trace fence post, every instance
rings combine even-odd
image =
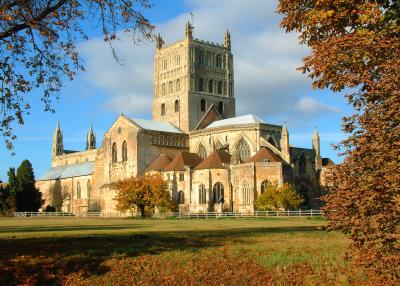
[[[313,210],[311,208],[311,214],[310,212],[312,218],[313,216]]]

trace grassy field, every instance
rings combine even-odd
[[[348,242],[340,233],[325,231],[326,221],[319,219],[295,218],[251,219],[168,220],[56,218],[0,218],[0,285],[211,285],[360,285],[363,281],[362,275],[352,270],[342,258]]]

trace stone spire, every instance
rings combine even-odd
[[[287,128],[286,121],[282,127],[281,134],[281,138],[280,142],[283,159],[288,163],[290,163],[290,154],[289,137],[289,133]]]
[[[96,149],[96,139],[95,132],[94,134],[92,123],[90,126],[90,129],[87,135],[86,144],[86,150],[95,149]]]
[[[322,160],[320,154],[320,138],[316,127],[315,126],[312,138],[312,146],[315,153],[315,166],[316,170],[321,170],[322,168]]]
[[[163,38],[162,37],[160,33],[158,33],[158,35],[156,37],[156,47],[158,50],[162,48],[164,44]]]
[[[224,46],[230,50],[231,48],[231,36],[229,31],[227,29],[224,35]]]
[[[54,158],[63,154],[64,151],[63,146],[63,136],[61,127],[59,122],[57,122],[56,128],[53,135],[52,152],[52,157]]]
[[[185,32],[185,37],[191,40],[192,38],[193,40],[193,27],[189,21],[186,23]]]

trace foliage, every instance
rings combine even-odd
[[[45,212],[56,212],[56,208],[50,205],[48,205],[42,210]]]
[[[51,185],[49,190],[49,194],[50,196],[49,201],[51,202],[51,206],[55,208],[55,211],[59,212],[62,211],[62,207],[64,203],[65,202],[70,200],[71,196],[71,194],[69,190],[65,186],[64,189],[61,185],[61,180],[57,179],[54,184]]]
[[[257,208],[261,210],[268,210],[289,209],[295,209],[299,207],[304,201],[304,200],[296,191],[293,185],[289,184],[290,183],[285,183],[281,186],[277,183],[268,182],[265,188],[265,193],[263,194],[257,199],[256,204]]]
[[[24,160],[18,168],[17,170],[16,179],[15,193],[16,201],[16,211],[30,211],[35,212],[39,210],[43,203],[42,196],[41,192],[35,187],[35,181],[33,169],[31,164],[28,160]]]
[[[113,47],[112,42],[118,39],[118,29],[123,29],[130,34],[135,42],[145,39],[150,39],[153,27],[143,15],[141,10],[151,7],[148,0],[117,0],[113,1],[95,0],[78,0],[74,1],[60,0],[46,0],[34,1],[17,0],[13,1],[0,1],[0,112],[3,116],[0,120],[0,132],[5,138],[7,147],[12,148],[12,141],[16,138],[13,132],[11,124],[16,120],[19,124],[24,124],[24,113],[29,114],[30,105],[26,97],[35,88],[43,92],[41,97],[45,111],[54,111],[52,103],[53,95],[61,90],[64,78],[73,79],[77,71],[84,70],[81,58],[76,47],[80,40],[88,38],[85,32],[85,27],[91,23],[99,23],[104,39],[110,46],[115,58],[118,59]]]
[[[127,211],[134,212],[139,209],[142,217],[150,216],[153,214],[156,207],[162,210],[173,210],[177,208],[177,204],[171,197],[167,185],[160,175],[156,174],[146,174],[139,177],[131,177],[119,182],[115,185],[117,192],[115,199],[117,203],[116,209],[123,212]]]
[[[325,210],[330,221],[330,228],[345,232],[352,240],[351,256],[358,265],[366,266],[376,274],[377,284],[396,284],[400,279],[400,128],[400,6],[398,1],[390,0],[351,0],[347,1],[281,0],[277,10],[285,16],[281,24],[286,30],[300,32],[300,42],[311,47],[311,54],[305,58],[301,71],[308,74],[314,81],[312,85],[316,88],[329,88],[336,92],[347,92],[346,97],[355,110],[353,115],[344,118],[343,129],[349,137],[338,146],[346,156],[343,162],[335,170],[330,193],[325,197],[326,205]]]

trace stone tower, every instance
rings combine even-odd
[[[282,127],[280,144],[283,157],[284,160],[288,163],[290,163],[290,154],[289,137],[289,133],[286,124],[286,122]]]
[[[52,152],[52,157],[53,159],[57,156],[63,155],[64,151],[63,146],[63,137],[61,128],[59,122],[57,122],[57,125],[53,135]]]
[[[154,60],[154,83],[153,108],[153,119],[159,121],[166,121],[170,122],[185,132],[193,131],[211,105],[215,106],[223,118],[235,117],[234,79],[233,64],[233,57],[231,51],[231,40],[229,32],[225,32],[224,44],[213,43],[193,38],[193,26],[188,22],[185,28],[185,36],[183,40],[165,46],[162,38],[159,34],[156,39],[156,52]]]
[[[90,126],[90,129],[87,135],[86,142],[86,150],[95,149],[96,149],[96,137],[94,133],[92,123]]]
[[[315,153],[315,166],[316,170],[318,170],[322,169],[322,160],[320,154],[320,138],[316,128],[314,128],[314,130],[312,140],[312,146]]]

